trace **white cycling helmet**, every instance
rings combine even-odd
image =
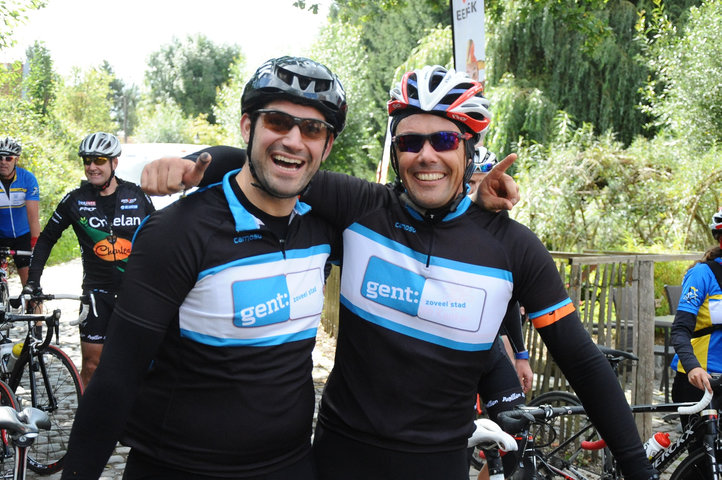
[[[86,136],[79,146],[78,155],[82,157],[87,156],[102,156],[112,158],[120,156],[121,152],[121,145],[117,137],[109,133],[102,132],[98,132]]]
[[[20,156],[22,149],[22,147],[18,141],[11,137],[7,136],[7,137],[0,139],[0,155],[15,156]]]
[[[474,155],[472,173],[488,173],[498,162],[496,155],[484,147],[482,146],[478,146]]]
[[[722,234],[722,209],[713,214],[711,222],[709,225],[709,227],[712,233],[717,235]]]

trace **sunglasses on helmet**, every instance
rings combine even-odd
[[[89,166],[93,163],[98,166],[101,166],[105,164],[112,159],[109,159],[111,158],[100,156],[83,156],[82,159],[83,163],[85,166]]]
[[[392,138],[392,142],[396,145],[400,152],[407,152],[416,153],[420,151],[427,140],[435,151],[440,152],[455,150],[457,149],[461,140],[468,140],[472,138],[472,134],[449,131],[441,131],[429,134],[419,134],[413,133],[397,135]]]
[[[294,126],[298,126],[302,136],[309,140],[317,140],[327,138],[328,134],[334,132],[334,127],[329,123],[322,120],[309,118],[299,118],[281,111],[268,109],[260,109],[255,112],[260,114],[264,127],[278,134],[286,134],[292,130]]]
[[[18,156],[14,155],[0,155],[0,161],[5,161],[10,162],[18,158]]]
[[[491,171],[496,163],[497,162],[486,162],[484,163],[475,163],[474,166],[472,174],[473,173],[487,173]]]

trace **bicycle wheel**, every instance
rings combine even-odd
[[[711,478],[710,467],[703,447],[700,447],[691,453],[681,462],[670,476],[670,480],[706,480]]]
[[[5,480],[9,480],[13,479],[15,462],[14,455],[14,448],[10,440],[9,435],[6,430],[0,430],[0,479]],[[10,406],[18,410],[18,404],[12,391],[8,385],[0,381],[0,405],[5,406]]]
[[[599,475],[603,470],[605,462],[612,459],[611,452],[605,447],[600,450],[586,450],[581,448],[582,441],[598,441],[600,437],[588,418],[584,415],[570,415],[557,417],[547,423],[537,424],[533,426],[530,433],[534,436],[537,447],[547,455],[547,460],[553,465],[558,468],[572,467]],[[551,391],[538,396],[528,403],[531,406],[550,405],[554,407],[565,406],[581,406],[581,402],[576,395],[565,391]]]
[[[10,380],[10,386],[14,391],[20,406],[32,406],[44,411],[50,416],[51,430],[42,430],[32,446],[28,450],[28,467],[39,474],[51,474],[62,469],[74,416],[82,393],[82,384],[77,370],[71,359],[61,350],[51,344],[44,350],[35,354],[35,368],[31,371],[28,353],[19,358]]]

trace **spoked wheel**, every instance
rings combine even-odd
[[[606,446],[599,450],[586,450],[581,447],[582,441],[596,442],[601,439],[591,422],[585,415],[561,415],[546,423],[533,426],[531,432],[534,436],[536,445],[547,454],[547,460],[557,468],[564,468],[570,466],[599,476],[603,471],[605,462],[613,460],[610,452]],[[567,406],[581,406],[581,401],[573,393],[558,391],[560,392],[548,392],[538,396],[528,403],[531,406],[550,405],[554,407]],[[585,429],[584,433],[572,439],[572,436]]]
[[[701,447],[695,450],[686,458],[680,463],[671,475],[670,480],[706,480],[711,478],[710,465],[706,456],[704,449]],[[719,463],[719,458],[717,460]]]
[[[32,446],[28,449],[28,465],[31,470],[43,475],[53,473],[62,469],[74,416],[82,393],[82,384],[77,370],[71,359],[57,347],[49,345],[46,349],[36,354],[32,372],[28,354],[23,355],[14,369],[10,384],[14,391],[21,407],[32,406],[46,412],[50,416],[51,426],[50,430],[42,430]]]

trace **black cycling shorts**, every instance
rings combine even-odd
[[[127,461],[124,473],[123,480],[228,480],[229,477],[218,477],[186,472],[167,465],[161,465],[155,462],[154,459],[131,449]],[[241,477],[245,480],[318,480],[312,455],[309,453],[292,465],[284,467],[277,471],[257,476]]]
[[[91,293],[94,298],[95,304],[94,310],[91,304],[87,317],[79,326],[80,336],[81,342],[97,344],[103,344],[105,340],[108,325],[116,303],[117,294],[101,290],[96,289],[89,292],[84,290],[83,295]]]
[[[15,250],[31,251],[31,236],[29,232],[16,238],[0,238],[0,247],[6,247]],[[16,268],[23,268],[29,266],[31,257],[27,255],[14,255],[13,257]]]
[[[313,449],[320,480],[450,480],[468,480],[469,476],[466,448],[443,452],[425,453],[404,452],[373,446],[330,431],[317,424],[314,436]]]

